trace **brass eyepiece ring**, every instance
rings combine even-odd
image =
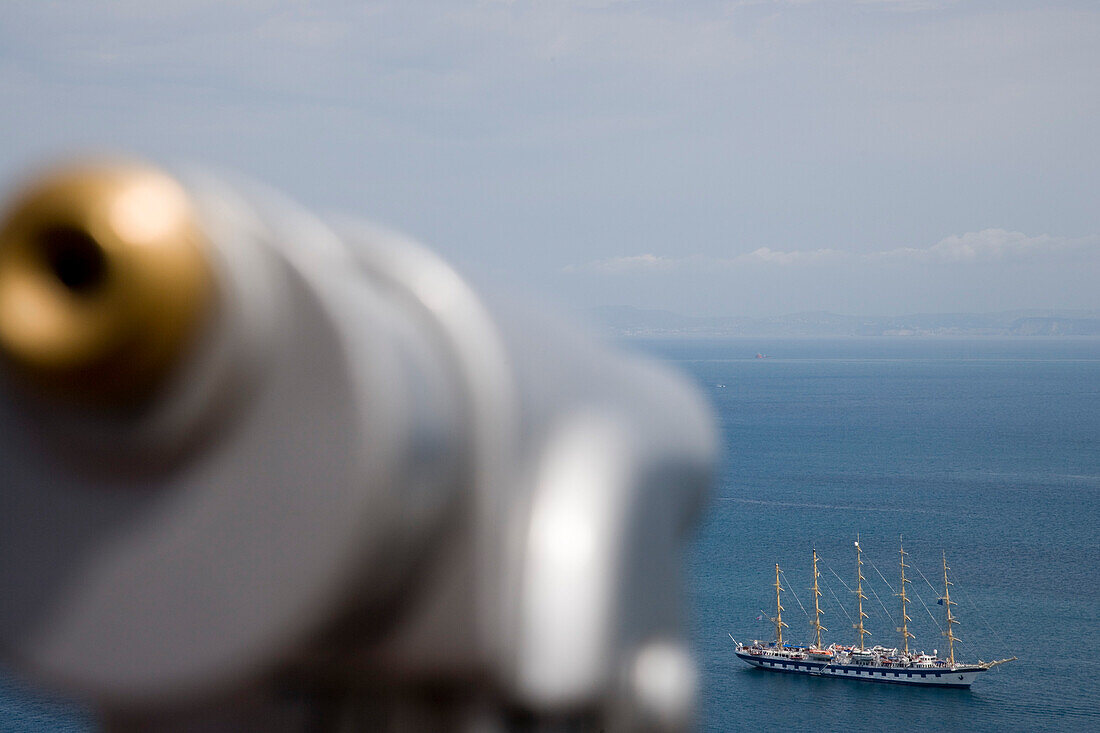
[[[128,163],[76,166],[46,175],[24,189],[0,224],[0,355],[17,377],[59,399],[103,406],[129,406],[149,395],[184,354],[213,299],[213,279],[206,256],[206,246],[187,192],[173,179],[155,169]]]

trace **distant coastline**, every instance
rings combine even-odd
[[[588,317],[612,336],[645,338],[664,337],[719,338],[740,337],[981,337],[1029,338],[1072,337],[1100,338],[1100,311],[1021,310],[992,313],[920,314],[897,316],[853,316],[822,312],[810,312],[760,318],[730,316],[712,317],[686,316],[669,311],[640,309],[628,306],[607,306],[589,310]]]

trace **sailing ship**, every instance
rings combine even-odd
[[[776,616],[770,619],[775,625],[775,642],[754,641],[748,644],[735,643],[737,656],[752,666],[765,670],[889,683],[955,688],[968,688],[978,676],[995,666],[1016,659],[1015,657],[987,662],[966,663],[956,661],[954,647],[957,640],[952,628],[959,623],[951,608],[957,604],[950,597],[951,582],[945,552],[943,556],[944,595],[938,601],[945,607],[948,656],[940,658],[936,649],[930,654],[910,650],[909,641],[915,637],[909,632],[908,623],[912,620],[907,614],[910,599],[905,587],[912,582],[906,577],[906,553],[901,542],[901,583],[898,595],[901,604],[900,648],[887,648],[880,645],[868,647],[864,638],[871,633],[865,629],[864,622],[869,616],[864,612],[863,575],[862,548],[857,537],[855,544],[857,577],[855,594],[857,605],[857,621],[853,626],[858,636],[858,644],[823,646],[822,632],[829,630],[821,624],[818,554],[813,549],[813,587],[814,617],[810,624],[814,634],[812,645],[802,646],[784,642],[782,629],[790,627],[782,620],[780,565],[775,565]]]

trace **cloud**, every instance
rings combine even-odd
[[[936,264],[954,264],[999,262],[1054,255],[1084,249],[1096,243],[1096,237],[1073,239],[1042,234],[1035,236],[1029,236],[1023,233],[1001,229],[986,229],[980,231],[948,236],[932,246],[925,248],[899,248],[870,254],[868,258],[874,261],[927,263]]]
[[[761,247],[749,253],[734,258],[728,262],[737,264],[762,263],[785,266],[810,264],[843,257],[844,253],[834,249],[822,249],[785,251],[773,250],[767,247]]]
[[[581,265],[569,265],[562,272],[594,272],[616,274],[662,271],[677,269],[710,270],[738,267],[765,266],[794,268],[838,262],[872,264],[926,264],[946,266],[1012,262],[1094,253],[1100,255],[1100,237],[1068,238],[1044,234],[1029,236],[1023,233],[1001,229],[987,229],[948,236],[933,245],[923,248],[907,247],[861,253],[855,253],[829,248],[784,251],[763,247],[733,257],[719,258],[696,255],[685,257],[666,257],[650,253],[597,260]]]
[[[826,249],[783,251],[762,247],[751,252],[727,258],[719,258],[696,255],[684,257],[665,257],[649,253],[596,260],[580,265],[568,265],[562,272],[638,273],[642,272],[665,271],[676,269],[695,269],[712,270],[746,265],[795,266],[815,263],[846,256],[841,251]]]
[[[593,272],[616,273],[667,270],[680,265],[684,260],[680,258],[670,258],[662,257],[649,253],[636,255],[615,257],[593,261],[582,265],[570,265],[564,268],[562,272]]]

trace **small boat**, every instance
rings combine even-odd
[[[780,565],[775,565],[776,616],[770,620],[775,624],[775,642],[754,641],[749,644],[736,643],[736,656],[754,667],[766,670],[878,682],[952,688],[968,688],[979,675],[1000,664],[1013,661],[1016,657],[988,662],[965,663],[956,661],[954,652],[955,636],[952,628],[959,622],[950,609],[957,603],[950,600],[949,566],[943,554],[944,596],[938,601],[945,606],[948,647],[948,657],[940,658],[936,649],[932,654],[910,651],[909,640],[915,638],[908,630],[907,606],[909,599],[906,590],[906,553],[901,545],[901,592],[897,594],[901,601],[900,649],[881,646],[866,647],[864,636],[870,635],[862,622],[869,616],[864,612],[862,601],[868,599],[863,593],[862,550],[857,537],[856,544],[857,585],[856,590],[858,621],[853,627],[858,632],[858,645],[848,646],[833,644],[823,647],[822,632],[829,630],[821,624],[818,555],[813,549],[813,579],[814,617],[810,624],[815,636],[813,645],[804,647],[783,642],[783,628],[790,628],[782,619]]]

